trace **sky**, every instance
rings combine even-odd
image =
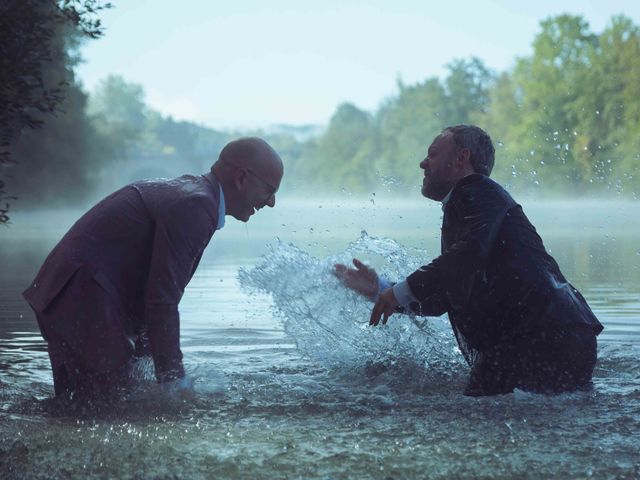
[[[624,14],[640,26],[640,1],[636,0],[510,0],[411,1],[407,0],[368,1],[338,0],[238,0],[222,2],[214,0],[110,0],[115,7],[99,14],[106,30],[103,38],[86,42],[82,49],[83,62],[76,71],[84,87],[90,93],[107,75],[117,75],[144,88],[146,102],[151,108],[181,120],[190,120],[214,128],[255,128],[283,124],[326,124],[340,103],[348,101],[365,110],[374,111],[385,99],[397,93],[397,80],[412,84],[433,76],[444,77],[447,64],[454,59],[476,56],[497,72],[512,68],[516,57],[530,55],[532,42],[543,19],[563,13],[583,15],[594,33],[602,32],[613,15]]]

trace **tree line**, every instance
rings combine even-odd
[[[398,91],[374,112],[367,112],[347,103],[338,107],[324,135],[314,140],[300,162],[297,174],[317,184],[363,191],[379,188],[381,179],[392,178],[405,185],[416,184],[417,164],[423,157],[430,142],[444,126],[465,123],[477,124],[487,130],[496,143],[496,164],[493,177],[518,189],[533,189],[544,193],[587,194],[614,191],[637,199],[640,190],[640,30],[628,17],[615,16],[601,34],[591,32],[586,21],[579,16],[561,15],[543,21],[533,43],[533,54],[515,60],[514,67],[498,74],[487,68],[479,58],[450,62],[445,79],[429,78],[411,86],[398,81]]]
[[[99,38],[103,33],[98,13],[111,5],[100,0],[0,0],[0,225],[8,221],[9,202],[18,196],[27,198],[34,197],[36,201],[46,199],[38,191],[55,191],[69,202],[68,190],[77,190],[77,196],[88,194],[90,183],[82,164],[94,141],[103,140],[96,137],[85,111],[87,95],[80,87],[75,77],[74,69],[80,59],[78,51],[83,40]]]
[[[262,135],[281,153],[287,169],[283,189],[295,194],[322,190],[360,194],[386,189],[399,194],[420,184],[418,165],[432,139],[446,126],[469,122],[485,127],[496,143],[495,178],[513,188],[549,193],[590,194],[607,192],[637,198],[640,185],[640,30],[628,17],[614,16],[602,32],[594,34],[581,16],[561,15],[542,21],[530,55],[515,59],[512,68],[502,72],[491,71],[479,58],[457,59],[448,64],[444,78],[431,77],[411,85],[397,81],[397,90],[373,111],[366,111],[348,102],[338,106],[327,126],[318,131],[310,126],[284,127],[259,131],[222,131],[161,115],[145,105],[143,88],[114,75],[103,80],[91,94],[85,93],[73,75],[79,41],[78,26],[56,30],[57,49],[63,53],[44,70],[65,72],[64,83],[59,85],[62,98],[56,117],[29,107],[40,123],[38,129],[20,128],[6,149],[12,160],[0,167],[0,179],[9,179],[4,190],[18,197],[21,204],[32,206],[61,205],[96,195],[138,177],[160,176],[206,171],[226,141],[241,135]]]

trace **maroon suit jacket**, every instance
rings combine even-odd
[[[220,189],[217,179],[210,173],[202,176],[187,175],[171,180],[153,180],[137,182],[120,189],[97,204],[77,221],[48,256],[33,283],[23,294],[38,316],[39,322],[62,322],[65,318],[49,318],[46,314],[47,308],[58,296],[64,296],[66,285],[73,280],[74,273],[81,268],[89,270],[93,279],[104,288],[123,314],[128,336],[132,339],[146,329],[158,381],[164,381],[184,376],[179,340],[179,317],[178,306],[185,288],[196,269],[202,254],[217,227]],[[92,298],[75,298],[73,302],[92,302]],[[88,343],[102,339],[86,339]]]

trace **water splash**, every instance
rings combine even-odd
[[[425,252],[404,247],[390,239],[373,237],[363,231],[360,237],[349,245],[344,252],[320,260],[293,245],[280,242],[270,246],[270,253],[263,256],[260,263],[251,270],[241,269],[239,276],[241,286],[251,291],[263,291],[271,294],[274,304],[275,314],[283,323],[285,330],[295,341],[300,352],[313,361],[328,367],[357,367],[374,364],[395,364],[408,359],[430,369],[442,373],[450,371],[452,366],[460,364],[460,358],[452,335],[445,322],[396,314],[391,317],[387,326],[380,328],[368,327],[368,321],[372,304],[359,295],[346,289],[332,274],[334,263],[350,264],[352,258],[358,258],[374,266],[380,275],[391,280],[401,279],[416,268],[426,257]]]

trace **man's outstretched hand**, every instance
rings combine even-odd
[[[367,266],[357,259],[353,259],[353,264],[356,268],[350,268],[343,264],[335,264],[333,273],[347,287],[367,297],[373,301],[378,293],[378,276],[374,269]]]
[[[395,311],[399,304],[394,293],[393,288],[388,288],[381,293],[373,308],[370,318],[369,326],[377,326],[382,318],[382,325],[386,324],[388,319]]]

